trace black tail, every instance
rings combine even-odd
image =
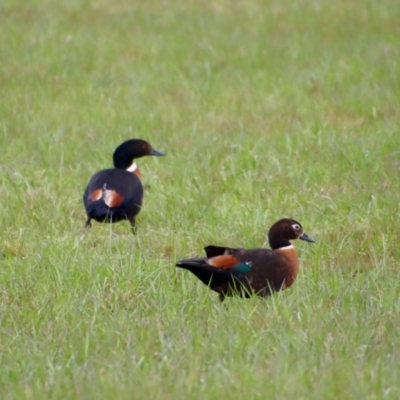
[[[94,202],[89,203],[86,208],[87,215],[91,216],[93,218],[97,217],[106,216],[110,212],[108,207],[102,199],[99,200]]]
[[[93,219],[99,222],[116,222],[127,219],[126,211],[123,207],[119,207],[111,208],[106,205],[103,199],[100,199],[87,205],[86,206],[86,212],[89,219]]]

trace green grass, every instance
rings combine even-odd
[[[208,1],[4,0],[0,7],[0,179],[1,217],[0,258],[0,399],[317,399],[400,399],[399,215],[400,155],[400,6],[397,0],[279,1]],[[173,267],[178,259],[202,254],[203,245],[262,246],[269,226],[284,215],[298,219],[317,244],[295,243],[301,258],[301,270],[294,287],[269,299],[227,299],[226,306],[191,274]],[[133,136],[145,139],[168,157],[141,159],[138,164],[148,188],[136,238],[129,231],[129,224],[95,225],[89,232],[84,231],[85,215],[80,198],[92,172],[111,165],[111,153],[120,142]]]

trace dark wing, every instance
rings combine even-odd
[[[214,257],[216,256],[228,254],[232,254],[240,249],[225,247],[210,245],[208,247],[207,245],[204,249],[208,258]]]

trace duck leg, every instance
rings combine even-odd
[[[136,224],[135,217],[134,217],[128,222],[130,222],[131,230],[132,233],[135,234],[136,234],[137,229],[136,228]]]
[[[92,224],[91,226],[91,219],[89,216],[85,224],[85,228],[89,228],[87,229],[91,228]]]

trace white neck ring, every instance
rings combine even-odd
[[[294,249],[294,246],[292,245],[288,245],[290,246],[281,247],[275,250],[280,250],[281,252],[281,250],[285,251],[286,250],[290,250]]]
[[[132,172],[134,172],[137,168],[137,166],[135,162],[133,162],[131,166],[127,168],[127,171]]]

